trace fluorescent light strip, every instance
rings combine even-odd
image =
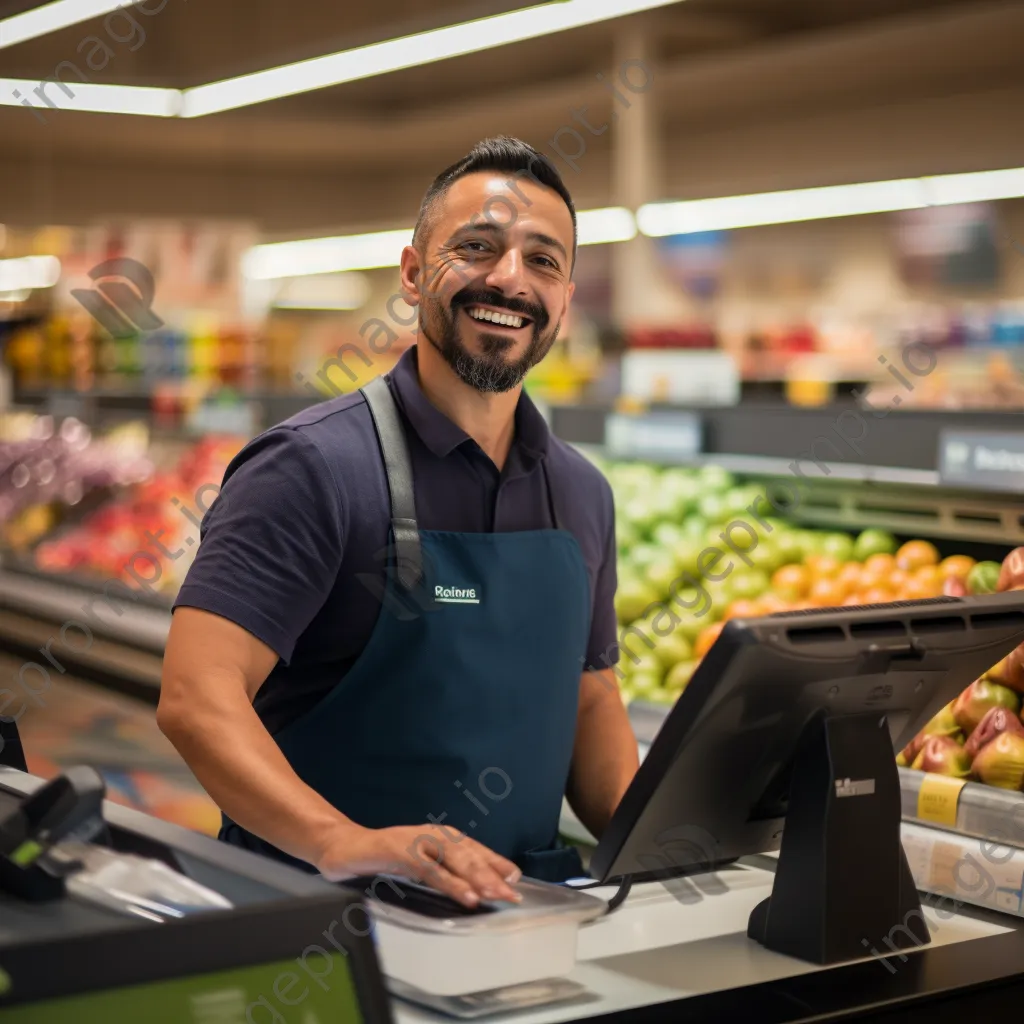
[[[921,181],[907,180],[805,189],[670,203],[646,204],[637,211],[637,220],[641,231],[648,236],[662,236],[775,224],[915,208],[927,205]]]
[[[57,256],[31,256],[19,258],[0,260],[0,292],[19,292],[35,289],[49,288],[56,284],[60,277],[61,265]]]
[[[270,280],[327,273],[395,267],[399,265],[402,248],[412,242],[413,229],[406,229],[365,234],[262,244],[247,251],[242,260],[243,274],[251,280]],[[636,222],[630,210],[620,207],[577,212],[579,245],[598,244],[630,240],[636,235]]]
[[[398,266],[402,247],[411,243],[413,233],[411,229],[264,244],[256,246],[246,252],[242,262],[243,274],[253,280],[268,280],[317,274]]]
[[[636,213],[640,231],[651,237],[806,221],[964,203],[1024,197],[1024,168],[936,176],[755,194],[700,200],[646,204]]]
[[[577,212],[578,245],[602,244],[627,241],[635,237],[637,233],[636,220],[631,210],[621,207],[606,208]]]
[[[301,311],[334,312],[349,311],[361,308],[363,304],[353,301],[338,300],[333,302],[329,301],[318,302],[314,301],[292,300],[275,300],[272,304],[274,308]]]
[[[0,78],[0,106],[23,106],[30,110],[36,118],[44,121],[51,112],[64,110],[163,117],[176,117],[180,112],[183,94],[174,89],[83,83],[73,78],[65,82]]]
[[[57,83],[43,87],[56,109],[161,117],[197,117],[256,104],[502,46],[681,2],[681,0],[557,0],[551,3],[377,43],[186,90],[149,88],[69,82],[66,91]],[[59,0],[44,7],[0,21],[0,47],[8,46],[112,11],[123,5],[104,0]],[[41,120],[49,107],[33,92],[42,82],[0,78],[0,105],[29,107]]]
[[[680,0],[564,0],[389,40],[185,90],[183,117],[196,117],[260,103],[519,42],[631,14],[675,4]]]
[[[0,49],[8,47],[114,11],[125,4],[125,0],[114,2],[110,0],[56,0],[40,7],[0,20]]]
[[[926,177],[922,179],[930,205],[948,205],[971,202],[977,202],[1016,198],[1024,196],[1024,168],[1010,169]]]

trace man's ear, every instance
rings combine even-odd
[[[568,314],[571,306],[571,302],[575,291],[575,282],[570,280],[566,293],[566,301],[563,316]]]
[[[409,306],[417,306],[421,300],[427,284],[425,277],[426,266],[419,251],[413,245],[408,245],[403,249],[400,260],[400,281],[402,296]]]

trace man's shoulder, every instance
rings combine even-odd
[[[297,451],[318,451],[332,470],[346,469],[365,463],[368,459],[379,460],[372,417],[362,393],[356,392],[314,404],[265,431],[260,438],[270,438]]]
[[[260,479],[266,481],[280,474],[283,483],[296,477],[344,490],[354,480],[366,482],[369,474],[378,474],[383,481],[384,473],[371,414],[362,395],[356,392],[318,403],[263,431],[247,443],[231,462],[225,473],[225,483],[238,473],[248,473],[250,480]]]
[[[316,403],[295,414],[272,429],[281,429],[297,431],[312,439],[332,435],[340,431],[360,429],[364,421],[369,422],[369,410],[364,397],[360,390]]]

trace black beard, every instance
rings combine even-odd
[[[542,331],[547,322],[546,312],[538,307],[514,310],[532,318],[532,337],[525,353],[512,363],[503,358],[513,343],[505,335],[481,333],[483,353],[476,356],[468,350],[461,339],[456,320],[458,310],[471,303],[453,302],[451,307],[436,303],[440,328],[436,340],[427,331],[424,323],[425,315],[420,319],[419,330],[442,356],[459,378],[469,386],[482,393],[505,393],[521,384],[528,371],[547,355],[559,335],[559,323],[547,336]],[[512,304],[488,299],[481,303],[504,307]]]

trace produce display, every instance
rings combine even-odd
[[[958,697],[939,712],[898,755],[897,764],[926,772],[970,779],[997,787],[1017,791],[1024,789],[1024,721],[1021,716],[1024,702],[1024,650],[1017,648],[967,687]],[[966,592],[991,592],[995,590],[1024,589],[1024,548],[1017,548],[994,570],[987,565],[984,575],[977,572],[967,580]]]
[[[100,582],[112,579],[172,596],[177,592],[195,556],[199,538],[198,523],[216,495],[228,462],[245,443],[235,438],[207,438],[188,449],[172,470],[155,470],[150,478],[86,517],[82,523],[40,543],[34,553],[36,566],[43,571],[86,575]]]
[[[103,438],[95,438],[87,427],[75,418],[67,418],[58,424],[53,417],[28,414],[12,414],[0,418],[0,532],[7,547],[22,550],[54,528],[65,511],[76,506],[91,494],[109,488],[128,486],[150,477],[154,467],[130,431],[116,431]]]
[[[615,604],[620,627],[620,657],[617,667],[623,699],[674,704],[728,619],[810,608],[874,604],[968,592],[985,593],[995,591],[1001,566],[959,553],[943,557],[932,542],[917,538],[902,542],[884,530],[868,529],[857,534],[804,528],[779,517],[766,498],[766,483],[738,482],[731,473],[714,466],[692,469],[598,460],[615,494],[619,581]]]
[[[927,772],[973,780],[1001,788],[1019,791],[1024,783],[1024,726],[1020,718],[1024,680],[1015,675],[1012,679],[999,669],[1002,663],[968,686],[960,695],[937,714],[897,757],[898,764]]]

